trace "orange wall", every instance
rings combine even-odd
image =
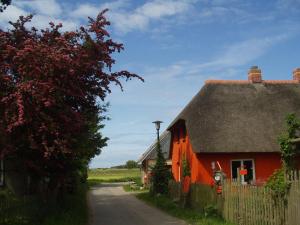
[[[172,172],[175,180],[180,182],[182,175],[182,158],[185,153],[190,164],[191,172],[191,182],[193,183],[197,182],[207,184],[213,184],[211,164],[214,161],[218,161],[222,168],[228,178],[231,178],[231,160],[238,159],[253,159],[254,161],[256,183],[261,183],[266,181],[269,176],[273,173],[275,169],[279,169],[281,166],[280,153],[211,153],[201,153],[195,154],[192,149],[188,135],[184,135],[181,129],[179,140],[172,135],[176,132],[172,132],[171,154],[172,160]]]

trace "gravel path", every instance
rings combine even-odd
[[[123,184],[119,183],[118,184],[114,183],[115,184],[102,184],[98,186],[93,187],[89,192],[89,204],[91,216],[90,225],[186,225],[186,223],[176,218],[172,217],[157,209],[150,206],[139,200],[131,194],[124,191],[122,187]]]

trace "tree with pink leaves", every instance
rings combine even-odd
[[[21,160],[28,173],[40,179],[46,177],[50,187],[56,188],[64,183],[66,177],[85,166],[95,155],[100,154],[101,148],[106,145],[107,138],[103,137],[99,131],[103,126],[106,107],[104,103],[105,97],[111,92],[110,85],[115,83],[122,88],[121,79],[128,80],[134,78],[142,79],[137,75],[127,71],[111,72],[112,67],[115,63],[112,54],[123,50],[123,45],[113,41],[105,27],[111,25],[105,18],[105,10],[99,14],[95,20],[90,18],[87,27],[82,27],[78,30],[70,32],[61,32],[61,24],[50,23],[50,28],[39,31],[35,28],[27,29],[27,23],[31,21],[32,16],[22,17],[15,23],[10,22],[14,29],[6,31],[0,30],[0,158]]]

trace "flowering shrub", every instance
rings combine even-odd
[[[109,24],[104,15],[107,10],[103,10],[95,19],[89,18],[88,27],[82,27],[78,30],[69,32],[61,32],[62,24],[56,25],[50,21],[50,28],[39,31],[35,28],[27,29],[27,23],[31,21],[32,16],[25,17],[21,16],[17,22],[10,22],[13,28],[7,31],[0,30],[0,156],[20,159],[28,171],[38,177],[47,177],[56,184],[77,170],[83,170],[91,158],[100,153],[102,147],[106,145],[107,138],[102,137],[99,131],[103,126],[102,122],[105,117],[106,106],[103,102],[110,91],[109,85],[113,83],[122,88],[120,79],[142,78],[126,71],[110,72],[115,61],[111,55],[116,52],[123,50],[123,45],[113,41],[105,28]]]

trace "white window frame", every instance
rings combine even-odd
[[[4,160],[2,160],[4,159],[0,160],[0,187],[3,186],[4,186]]]
[[[244,166],[244,161],[252,161],[253,171],[253,182],[257,181],[256,180],[256,173],[255,160],[251,158],[249,159],[250,158],[246,159],[248,158],[244,159],[236,159],[230,160],[230,167],[231,179],[233,179],[232,168],[232,162],[237,161],[241,162],[241,166]],[[244,175],[241,175],[241,184],[247,184],[244,180]]]

